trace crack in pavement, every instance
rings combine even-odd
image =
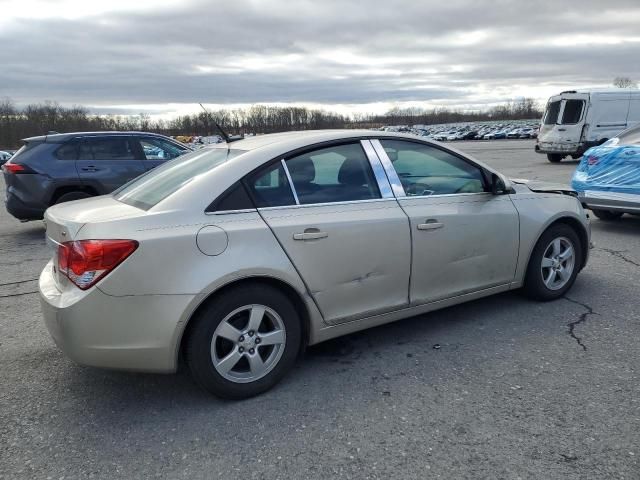
[[[38,291],[32,291],[28,292],[24,292],[6,295],[0,295],[0,298],[7,298],[20,296],[34,294],[38,293]]]
[[[631,259],[626,257],[624,254],[626,252],[606,248],[602,247],[596,247],[597,250],[600,250],[610,254],[611,255],[616,257],[630,264],[635,266],[640,267],[640,263],[637,262]]]
[[[587,351],[587,347],[583,344],[582,339],[575,334],[575,329],[577,325],[584,323],[589,315],[600,315],[592,310],[594,309],[586,304],[570,298],[566,296],[561,297],[570,302],[580,306],[586,309],[587,311],[581,314],[578,320],[568,323],[567,326],[569,329],[568,333],[577,343],[577,344],[581,346],[584,351]]]
[[[0,287],[12,285],[15,285],[25,283],[36,281],[39,279],[37,278],[33,279],[23,280],[17,281],[4,283],[0,283]]]

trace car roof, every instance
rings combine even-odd
[[[96,136],[129,136],[134,135],[155,136],[164,138],[168,138],[164,135],[149,132],[129,131],[96,131],[94,132],[79,132],[57,133],[53,133],[45,135],[30,137],[23,139],[23,142],[36,142],[57,143],[61,143],[75,137]]]
[[[340,130],[318,130],[296,131],[253,136],[240,140],[234,141],[230,144],[230,148],[249,151],[259,149],[276,144],[284,151],[293,150],[319,143],[351,139],[393,137],[402,137],[415,140],[421,138],[414,135],[397,132],[392,132],[358,129],[342,129]],[[219,148],[224,145],[226,149],[226,144],[218,144]]]

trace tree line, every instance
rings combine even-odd
[[[153,119],[147,114],[131,115],[96,115],[83,106],[66,107],[54,102],[37,103],[19,107],[9,99],[0,100],[0,148],[19,147],[21,139],[53,132],[94,131],[129,131],[134,130],[147,131],[169,135],[195,135],[204,136],[218,134],[217,123],[229,134],[270,133],[293,130],[345,128],[374,128],[386,125],[427,125],[456,122],[498,120],[535,119],[542,117],[542,110],[534,100],[525,98],[509,102],[485,110],[467,111],[445,108],[393,108],[382,115],[366,114],[345,115],[324,110],[297,106],[277,106],[257,105],[242,109],[224,109],[179,116],[171,120]]]

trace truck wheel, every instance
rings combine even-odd
[[[559,163],[563,158],[564,157],[560,154],[547,154],[547,158],[549,162],[554,163]]]
[[[591,211],[593,212],[595,216],[602,220],[607,221],[611,221],[616,220],[622,217],[623,213],[623,212],[604,210],[595,209]]]

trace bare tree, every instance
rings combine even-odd
[[[619,77],[614,78],[613,83],[614,86],[618,88],[633,88],[637,89],[639,85],[635,81],[628,77],[623,77],[619,76]]]

